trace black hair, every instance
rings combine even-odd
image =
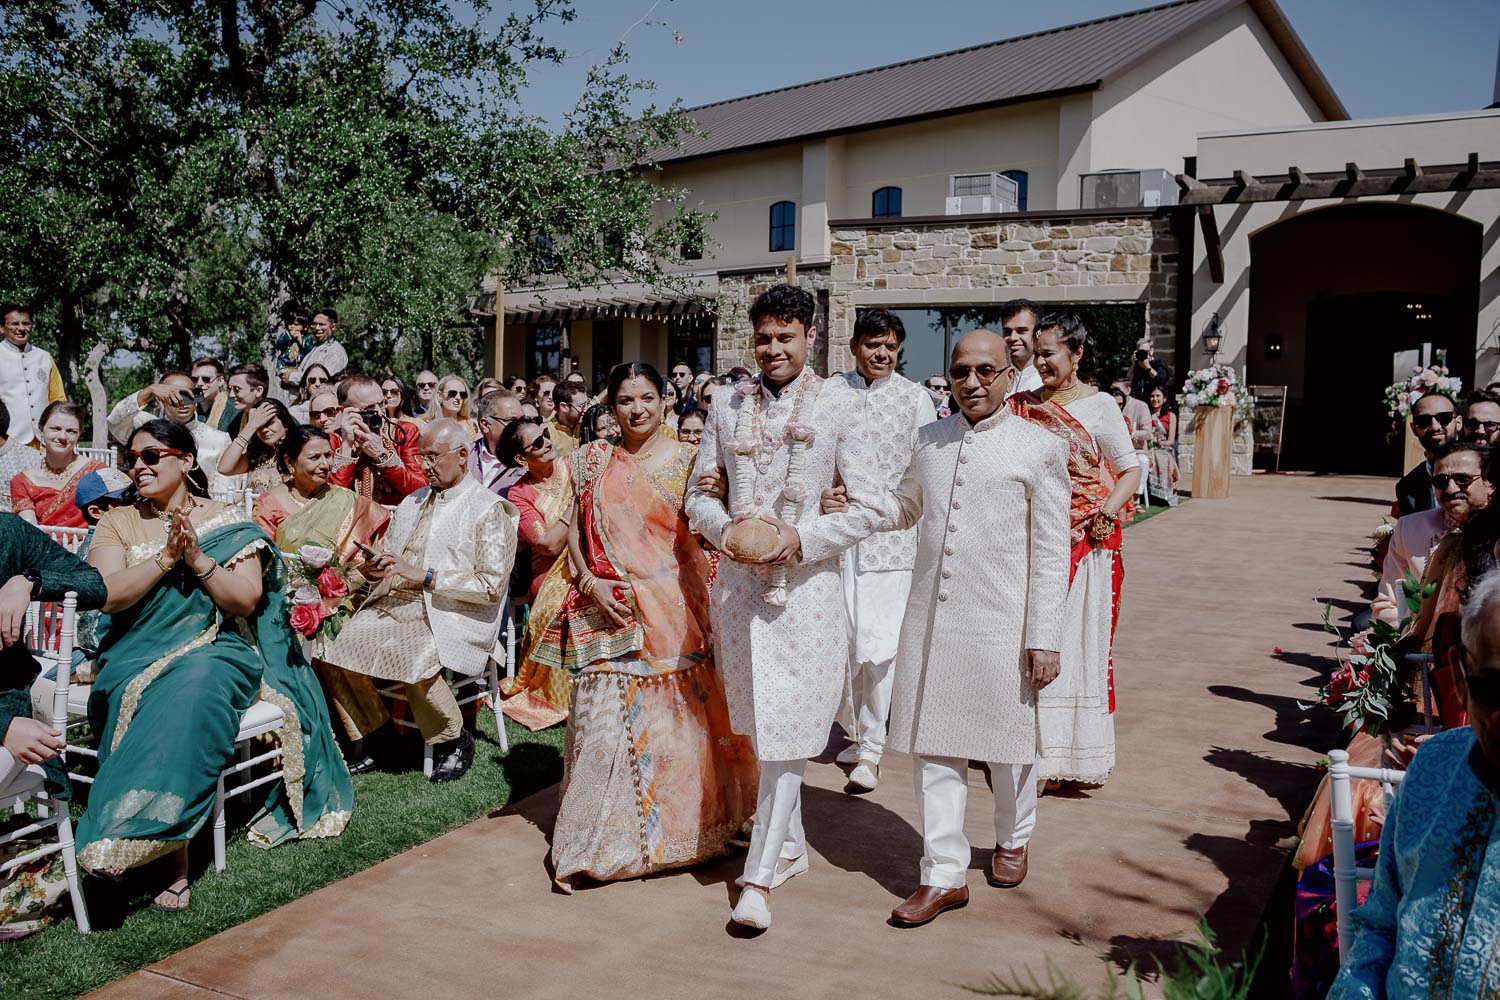
[[[813,296],[804,289],[782,283],[775,285],[755,298],[749,309],[749,319],[753,329],[759,326],[762,321],[769,318],[788,323],[794,320],[801,322],[805,330],[813,329],[816,305]]]
[[[322,306],[313,310],[309,321],[319,315],[325,316],[331,323],[336,325],[339,320],[338,314],[332,307]]]
[[[1425,400],[1432,398],[1448,400],[1451,406],[1456,410],[1458,409],[1451,399],[1451,398],[1440,392],[1426,392],[1417,400],[1411,404],[1411,409],[1414,414],[1418,406]]]
[[[218,375],[222,377],[225,373],[225,369],[223,363],[215,358],[205,356],[194,360],[191,364],[190,368],[195,369],[206,366],[212,367]]]
[[[238,376],[244,377],[250,385],[259,387],[264,390],[269,388],[269,376],[264,366],[258,363],[248,363],[236,367],[230,370],[228,374],[231,379]]]
[[[1095,369],[1095,364],[1092,339],[1083,320],[1077,313],[1066,310],[1047,312],[1039,317],[1034,331],[1038,337],[1044,333],[1051,333],[1075,355],[1083,352],[1076,366],[1076,373],[1079,381],[1088,381]]]
[[[638,377],[647,379],[660,395],[664,392],[666,381],[654,366],[645,362],[635,362],[615,366],[610,373],[606,395],[607,402],[610,407],[614,406],[618,391],[623,382],[629,379]]]
[[[501,434],[496,450],[497,456],[505,466],[513,468],[523,468],[524,464],[522,457],[524,450],[520,435],[523,427],[529,426],[545,428],[540,420],[525,417],[521,417],[506,425]]]
[[[1478,456],[1482,468],[1486,465],[1490,450],[1488,446],[1476,442],[1457,440],[1446,443],[1439,449],[1433,459],[1434,463],[1451,455],[1469,452],[1474,452]]]
[[[1486,390],[1473,390],[1464,396],[1462,410],[1466,414],[1471,406],[1480,403],[1492,403],[1500,406],[1500,395]]]
[[[696,418],[704,423],[706,429],[708,416],[707,411],[696,407],[691,407],[683,412],[679,417],[679,428],[682,421],[691,418]]]
[[[3,402],[0,402],[0,438],[9,437],[11,419],[9,411]]]
[[[401,401],[397,414],[404,416],[412,417],[411,406],[411,392],[406,382],[400,377],[393,373],[386,373],[380,380],[382,391],[382,413],[386,412],[384,398],[384,383],[388,381],[395,382],[401,394]]]
[[[305,369],[299,382],[298,391],[302,402],[308,402],[311,397],[307,389],[308,378],[314,369],[322,370],[327,380],[324,391],[327,391],[327,385],[332,383],[332,375],[322,363],[313,363]]]
[[[1024,311],[1030,311],[1038,321],[1037,328],[1040,328],[1040,319],[1043,315],[1041,308],[1037,303],[1027,298],[1017,298],[1002,303],[999,312],[1000,322],[1002,326]]]
[[[903,322],[895,313],[883,308],[860,309],[854,327],[851,343],[856,343],[864,336],[876,336],[892,331],[897,335],[898,343],[905,343],[906,333]]]
[[[264,443],[258,433],[251,436],[245,452],[249,468],[256,468],[275,457],[272,447]],[[271,405],[276,412],[276,417],[288,432],[299,423],[284,403],[276,398],[265,398],[259,405]]]
[[[35,319],[31,307],[19,302],[7,302],[0,306],[0,321],[12,313],[22,313],[31,319]]]
[[[198,452],[196,440],[187,426],[157,417],[144,423],[131,433],[128,443],[132,449],[135,439],[143,434],[152,437],[166,446],[191,456],[195,465],[186,476],[188,493],[201,498],[208,498],[207,475],[198,463]]]
[[[284,317],[285,324],[289,326],[293,324],[300,324],[305,328],[311,324],[311,315],[306,308],[298,306],[287,310]]]
[[[595,430],[595,426],[600,416],[611,415],[610,408],[607,404],[600,403],[589,407],[583,415],[580,426],[580,444],[586,444],[605,439],[600,437]]]
[[[285,475],[290,476],[292,463],[298,458],[307,444],[313,440],[318,439],[331,443],[330,435],[320,428],[309,424],[293,424],[276,447],[276,456],[278,468]]]

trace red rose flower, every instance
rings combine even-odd
[[[347,583],[344,579],[332,566],[323,569],[319,574],[316,581],[319,591],[324,598],[331,599],[337,599],[347,596],[349,592]]]
[[[320,605],[295,605],[291,611],[290,616],[290,623],[292,628],[307,638],[312,638],[320,627],[325,617],[323,610]]]

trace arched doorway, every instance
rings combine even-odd
[[[1373,202],[1347,204],[1295,214],[1250,236],[1250,317],[1247,371],[1250,384],[1288,386],[1281,468],[1294,470],[1395,475],[1401,473],[1401,442],[1386,442],[1388,423],[1381,390],[1417,362],[1443,363],[1472,386],[1483,230],[1478,223],[1440,210],[1405,203]]]

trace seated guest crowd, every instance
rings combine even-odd
[[[1412,687],[1412,704],[1392,707],[1392,732],[1380,736],[1358,731],[1346,747],[1351,766],[1409,771],[1390,807],[1380,782],[1353,781],[1354,837],[1360,865],[1374,864],[1376,875],[1365,904],[1354,912],[1355,940],[1344,943],[1345,962],[1340,970],[1333,918],[1331,787],[1326,777],[1303,820],[1295,865],[1301,873],[1296,910],[1295,994],[1299,997],[1370,997],[1428,995],[1444,982],[1442,995],[1478,996],[1500,989],[1494,954],[1500,921],[1495,895],[1475,886],[1493,885],[1496,877],[1500,748],[1493,733],[1500,665],[1500,577],[1491,573],[1500,554],[1500,504],[1493,503],[1500,470],[1490,456],[1500,432],[1500,397],[1488,390],[1472,392],[1457,403],[1442,392],[1429,392],[1412,403],[1410,420],[1424,458],[1398,481],[1392,506],[1394,529],[1377,553],[1380,569],[1369,618],[1398,637],[1389,654],[1426,676]],[[1369,656],[1377,643],[1376,633],[1365,631],[1351,638],[1352,653]],[[1461,960],[1464,953],[1476,954],[1476,964]]]
[[[55,762],[63,740],[50,729],[50,686],[18,643],[27,603],[76,591],[84,622],[72,682],[89,685],[87,716],[99,761],[76,838],[80,865],[105,878],[166,858],[153,907],[173,913],[190,905],[187,846],[212,815],[219,776],[235,757],[242,718],[258,702],[276,708],[284,778],[259,788],[247,836],[258,846],[341,835],[354,812],[353,774],[412,765],[396,726],[405,722],[431,749],[433,782],[460,780],[475,760],[473,726],[453,686],[486,674],[511,603],[527,608],[515,677],[502,684],[503,712],[532,729],[567,722],[566,778],[552,850],[557,885],[628,878],[718,857],[756,824],[740,923],[768,927],[770,890],[807,868],[799,804],[783,810],[797,763],[757,758],[757,726],[712,642],[735,609],[713,603],[718,567],[738,563],[720,594],[765,590],[766,559],[721,554],[726,524],[701,532],[688,519],[689,500],[739,510],[738,456],[750,398],[762,398],[783,426],[777,450],[819,432],[790,403],[810,393],[830,457],[837,437],[880,442],[880,488],[895,496],[924,428],[941,415],[982,431],[1018,417],[1007,433],[1046,453],[1047,523],[1056,527],[1048,630],[1013,698],[1036,707],[1035,758],[989,757],[1000,796],[993,885],[1024,880],[1038,783],[1101,786],[1114,768],[1115,679],[1109,644],[1122,580],[1121,540],[1144,469],[1137,455],[1176,443],[1163,365],[1144,362],[1129,380],[1132,425],[1110,394],[1092,384],[1096,346],[1080,318],[1018,299],[1003,310],[1001,330],[970,333],[948,374],[919,387],[896,373],[906,330],[893,312],[864,310],[853,333],[854,371],[826,380],[804,371],[813,305],[805,291],[778,285],[751,307],[756,336],[757,379],[740,367],[718,378],[679,362],[665,378],[647,363],[620,364],[595,388],[580,373],[501,381],[422,371],[412,380],[350,371],[333,308],[291,315],[272,367],[202,358],[115,402],[106,420],[120,468],[78,451],[86,414],[64,399],[29,408],[21,426],[0,406],[0,450],[12,514],[0,515],[10,573],[0,584],[0,627],[7,659],[0,722],[14,763]],[[922,504],[905,493],[879,522],[893,541],[828,543],[813,569],[817,593],[846,602],[853,625],[830,646],[855,679],[843,707],[851,795],[875,789],[887,736],[901,619],[918,556],[914,531]],[[831,465],[805,516],[876,530],[859,490]],[[893,920],[914,927],[955,906],[965,864],[945,860]],[[932,758],[934,788],[951,798],[971,753]],[[961,834],[933,820],[930,851],[968,858]],[[1175,462],[1149,463],[1152,494],[1175,494]],[[736,668],[765,669],[766,650],[745,648]],[[87,534],[74,557],[45,537]],[[966,665],[944,683],[970,684]]]

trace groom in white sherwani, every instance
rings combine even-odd
[[[964,833],[968,761],[987,761],[994,784],[996,848],[987,878],[992,885],[1012,888],[1025,878],[1037,804],[1036,765],[1038,750],[1036,691],[1056,679],[1069,569],[1069,482],[1066,442],[1005,406],[1003,372],[1009,363],[1003,339],[987,330],[968,333],[955,347],[949,375],[960,413],[921,428],[908,470],[893,496],[879,500],[899,529],[920,525],[914,574],[897,657],[888,744],[918,757],[916,788],[924,845],[919,889],[891,913],[896,926],[919,926],[968,901],[966,877],[971,851]]]
[[[759,930],[770,926],[769,892],[809,867],[799,801],[806,760],[823,751],[843,692],[848,648],[840,553],[871,533],[882,516],[870,506],[876,487],[868,471],[876,467],[854,394],[823,391],[825,382],[806,367],[816,336],[813,297],[803,289],[778,284],[759,296],[749,309],[758,378],[716,394],[685,505],[693,527],[724,553],[713,592],[711,609],[716,661],[723,677],[732,728],[753,740],[760,766],[758,804],[734,922]],[[819,498],[837,476],[846,486],[850,504],[841,513],[820,516]],[[721,483],[728,500],[721,500],[700,481],[706,476]],[[754,545],[728,540],[757,534]]]

